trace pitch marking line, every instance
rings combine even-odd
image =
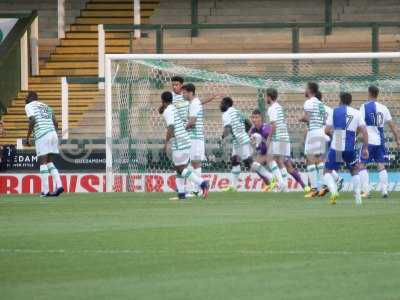
[[[248,256],[279,255],[340,255],[344,256],[353,255],[368,255],[391,256],[400,256],[400,252],[376,251],[322,251],[294,250],[290,251],[282,250],[237,250],[227,251],[209,250],[211,251],[203,250],[189,250],[185,251],[159,250],[146,250],[124,249],[79,249],[75,250],[71,249],[14,249],[0,248],[0,255],[12,253],[13,254],[104,254],[108,255],[125,254],[157,254],[161,255],[174,254],[203,255],[210,254],[210,255],[215,254],[224,255],[235,254]]]

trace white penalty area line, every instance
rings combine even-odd
[[[326,256],[335,255],[339,256],[360,255],[396,256],[400,256],[400,252],[380,251],[346,251],[302,250],[230,250],[226,251],[210,250],[181,250],[177,251],[171,250],[148,250],[126,249],[49,249],[16,249],[0,248],[0,255],[15,254],[83,254],[106,255],[118,255],[122,254],[135,255],[143,255],[145,254],[160,255],[181,254],[186,255],[231,255],[254,256],[281,255],[311,255]]]

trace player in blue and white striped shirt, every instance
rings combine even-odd
[[[332,112],[332,108],[325,104],[324,105],[325,112],[324,117],[324,127],[323,131],[324,139],[327,141],[326,154],[327,155],[331,140],[331,137],[325,134],[325,127],[328,117]],[[344,180],[334,169],[331,173],[337,183],[339,193],[341,191],[343,187]],[[320,179],[321,185],[318,196],[321,197],[325,196],[329,191],[329,189],[323,182],[323,174],[324,173],[320,174]],[[319,90],[315,95],[321,102],[322,100],[322,94]],[[325,164],[326,158],[325,156],[322,172],[323,172],[325,168]]]
[[[338,197],[337,184],[332,175],[332,170],[338,170],[342,163],[345,163],[352,176],[353,188],[357,205],[361,203],[361,185],[359,173],[359,160],[356,149],[356,138],[358,129],[361,133],[364,146],[361,154],[364,159],[368,159],[368,133],[363,119],[359,111],[351,107],[352,97],[351,93],[340,93],[340,106],[336,107],[328,117],[325,130],[327,135],[332,135],[332,140],[327,159],[324,178],[325,182],[331,193],[331,203],[335,204]]]
[[[369,197],[369,176],[365,164],[373,162],[377,163],[377,167],[379,172],[379,177],[382,196],[384,198],[388,198],[388,175],[385,166],[387,159],[385,144],[384,130],[385,124],[388,124],[392,132],[398,147],[400,148],[400,136],[398,132],[398,129],[395,123],[392,119],[389,109],[384,105],[378,102],[377,99],[379,92],[378,87],[372,85],[368,88],[369,98],[360,108],[360,112],[362,117],[365,121],[367,127],[369,139],[369,143],[368,147],[369,155],[369,159],[361,159],[362,164],[360,173],[362,189],[362,197]]]

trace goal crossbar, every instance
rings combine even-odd
[[[359,59],[400,58],[400,52],[359,52],[357,53],[281,53],[277,54],[261,53],[237,54],[184,54],[106,54],[106,60],[138,59],[165,59],[188,60],[194,59],[201,60],[217,60],[221,59],[240,60],[244,59],[265,60],[280,60],[303,59]]]

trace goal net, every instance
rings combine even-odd
[[[309,81],[317,81],[323,94],[323,102],[332,107],[338,105],[340,91],[352,92],[353,98],[353,107],[359,108],[362,102],[366,100],[368,86],[375,83],[380,89],[379,100],[388,106],[395,120],[400,117],[400,53],[371,53],[337,54],[241,54],[197,55],[193,54],[179,55],[138,55],[130,54],[122,55],[112,54],[106,56],[106,121],[107,191],[133,191],[138,190],[136,182],[146,177],[148,186],[142,189],[157,190],[158,181],[166,181],[167,186],[173,187],[172,179],[163,175],[174,174],[171,153],[163,153],[163,148],[166,128],[163,118],[159,114],[160,96],[163,91],[171,91],[171,77],[179,75],[187,82],[195,83],[197,96],[202,98],[214,93],[222,93],[232,98],[235,106],[248,116],[256,107],[265,114],[268,107],[264,99],[266,88],[275,87],[279,93],[279,101],[284,107],[292,145],[292,157],[296,165],[302,171],[304,167],[304,156],[303,152],[305,131],[306,126],[298,122],[303,110],[305,85]],[[219,109],[220,99],[215,100],[204,106],[204,127],[207,160],[203,164],[203,172],[211,174],[229,172],[230,164],[231,145],[229,141],[221,142],[222,125],[221,114]],[[390,134],[386,134],[387,142],[392,155],[390,160],[392,168],[396,168],[396,153],[393,149],[394,144]]]

